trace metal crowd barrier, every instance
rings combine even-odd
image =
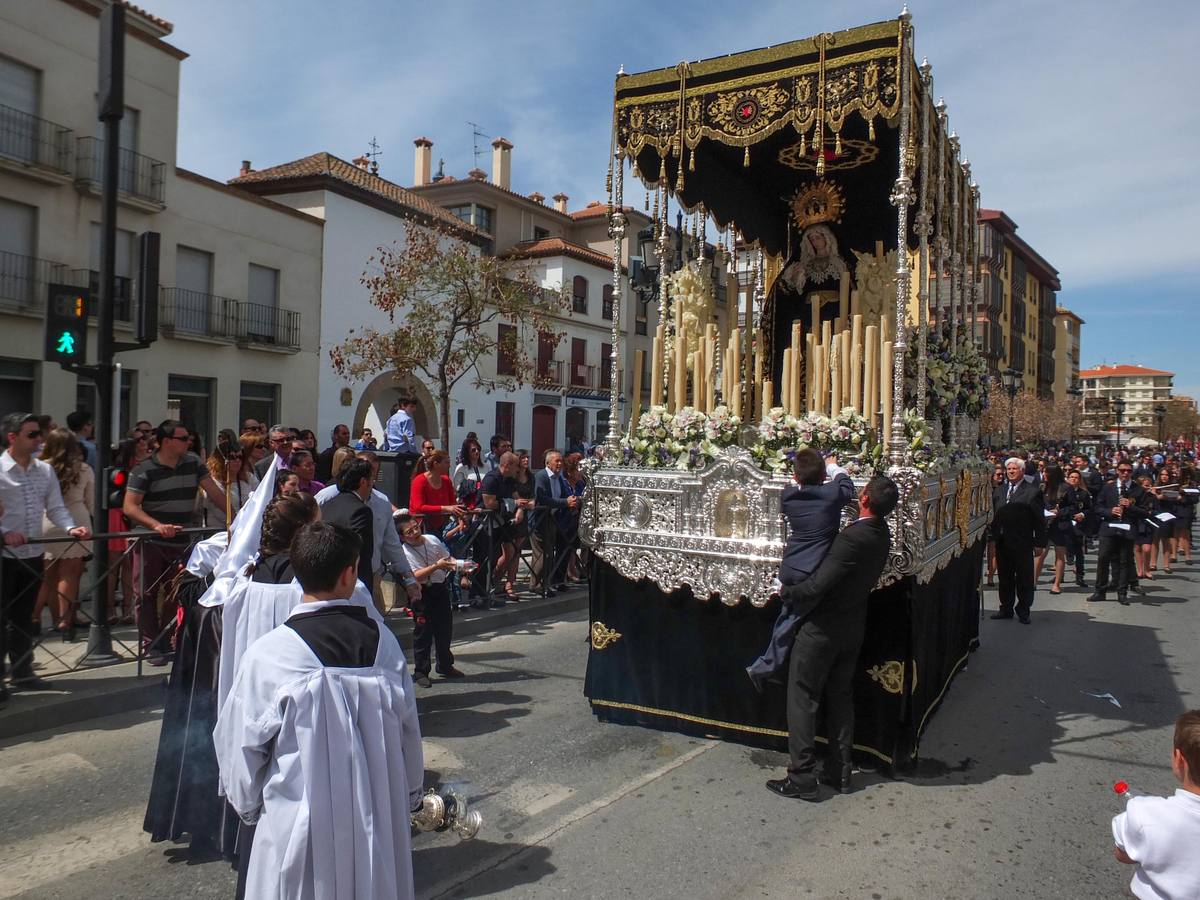
[[[0,553],[0,585],[7,567],[18,566],[33,575],[31,582],[20,594],[0,597],[4,613],[0,619],[6,627],[24,629],[32,641],[30,649],[6,664],[10,674],[31,661],[36,677],[47,677],[105,665],[136,661],[140,677],[144,662],[153,656],[167,662],[173,658],[176,621],[172,600],[167,594],[172,579],[186,563],[196,542],[223,529],[199,527],[181,529],[179,534],[188,540],[179,542],[178,558],[149,584],[145,583],[145,544],[166,545],[156,533],[144,529],[96,534],[86,540],[70,537],[48,537],[29,542],[40,547],[63,544],[83,545],[90,555],[93,540],[126,540],[124,552],[110,548],[108,567],[94,583],[85,584],[89,572],[83,571],[78,596],[72,599],[61,594],[56,585],[46,599],[52,610],[50,630],[43,629],[40,621],[11,621],[14,610],[25,610],[28,591],[42,592],[46,569],[51,563],[38,555],[40,567],[7,551]],[[88,659],[85,643],[77,643],[78,629],[90,629],[95,625],[109,630],[116,658],[97,663]],[[51,596],[65,602],[69,624],[64,633],[55,630]],[[156,623],[153,635],[142,634],[143,603],[154,603]],[[122,616],[115,624],[108,621],[108,598],[112,597],[115,609],[118,585],[121,589]],[[127,620],[132,612],[133,622]]]

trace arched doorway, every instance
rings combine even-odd
[[[382,444],[382,439],[392,406],[401,395],[413,396],[417,401],[414,429],[418,438],[439,437],[438,407],[433,395],[423,383],[412,377],[397,381],[394,371],[377,375],[360,394],[351,427],[353,439],[357,439],[363,427],[371,428]]]
[[[531,468],[535,469],[541,466],[546,451],[556,446],[556,421],[557,411],[554,407],[543,405],[533,406],[532,415],[532,429]]]
[[[586,409],[579,407],[572,407],[567,410],[565,420],[565,448],[567,452],[581,451],[588,434],[588,415]]]

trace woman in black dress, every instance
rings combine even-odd
[[[1056,465],[1046,466],[1043,475],[1043,491],[1047,522],[1047,542],[1054,547],[1054,578],[1049,593],[1054,595],[1061,594],[1061,583],[1065,572],[1066,552],[1071,537],[1073,510],[1069,503],[1069,496],[1062,469]],[[1048,551],[1044,549],[1038,552],[1035,569],[1039,574]]]
[[[1148,476],[1143,476],[1137,480],[1146,493],[1142,505],[1148,514],[1134,526],[1135,534],[1135,560],[1138,579],[1155,580],[1150,571],[1151,549],[1154,544],[1158,523],[1152,518],[1162,511],[1160,501],[1156,495],[1152,479]]]
[[[1158,501],[1160,512],[1169,513],[1177,518],[1167,522],[1157,522],[1158,527],[1152,533],[1153,540],[1150,549],[1149,572],[1157,571],[1160,558],[1164,573],[1172,574],[1171,564],[1176,553],[1176,533],[1180,505],[1179,500],[1181,495],[1176,477],[1169,467],[1165,466],[1158,471],[1152,492]]]
[[[1191,545],[1191,529],[1194,521],[1198,501],[1200,501],[1200,482],[1197,478],[1196,471],[1190,466],[1185,465],[1180,468],[1179,476],[1180,490],[1179,510],[1177,514],[1179,518],[1176,529],[1176,563],[1182,555],[1188,564],[1192,564]]]

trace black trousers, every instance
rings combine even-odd
[[[20,559],[8,556],[3,561],[2,583],[0,581],[0,687],[5,671],[5,658],[11,659],[12,678],[17,679],[32,677],[33,649],[36,631],[31,619],[43,572],[43,561],[41,556],[28,559]]]
[[[1079,527],[1073,529],[1069,538],[1067,547],[1067,551],[1074,559],[1075,576],[1077,581],[1083,581],[1085,576],[1084,568],[1085,544],[1085,539]]]
[[[1014,597],[1016,613],[1020,616],[1028,616],[1034,599],[1035,585],[1032,548],[1027,544],[1014,545],[1007,542],[1002,537],[996,540],[998,587],[1000,611],[1011,615],[1014,610]]]
[[[422,599],[413,605],[414,625],[414,676],[428,675],[431,668],[431,646],[436,649],[438,671],[444,673],[453,667],[454,658],[450,647],[452,635],[452,618],[450,598],[447,583],[429,583],[421,585]]]
[[[1126,595],[1130,584],[1135,582],[1134,541],[1130,538],[1117,537],[1101,532],[1098,554],[1096,591],[1102,595],[1108,590],[1115,589],[1119,597]]]
[[[532,551],[531,568],[539,586],[550,587],[565,581],[567,560],[564,552],[566,541],[549,513],[543,513],[537,528],[531,528],[530,533]]]
[[[803,784],[811,783],[815,776],[816,763],[815,746],[817,713],[823,702],[830,750],[829,766],[850,765],[853,742],[854,713],[852,683],[862,641],[863,627],[858,627],[853,638],[833,638],[806,621],[797,633],[790,657],[787,698],[788,739],[790,758],[788,771],[790,780]]]

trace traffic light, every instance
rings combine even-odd
[[[124,495],[128,480],[128,473],[124,468],[111,466],[104,469],[104,478],[105,490],[104,494],[105,504],[104,509],[120,509],[123,505]]]
[[[50,284],[48,290],[43,360],[64,364],[82,365],[86,363],[88,302],[89,296],[87,289],[67,285]]]

